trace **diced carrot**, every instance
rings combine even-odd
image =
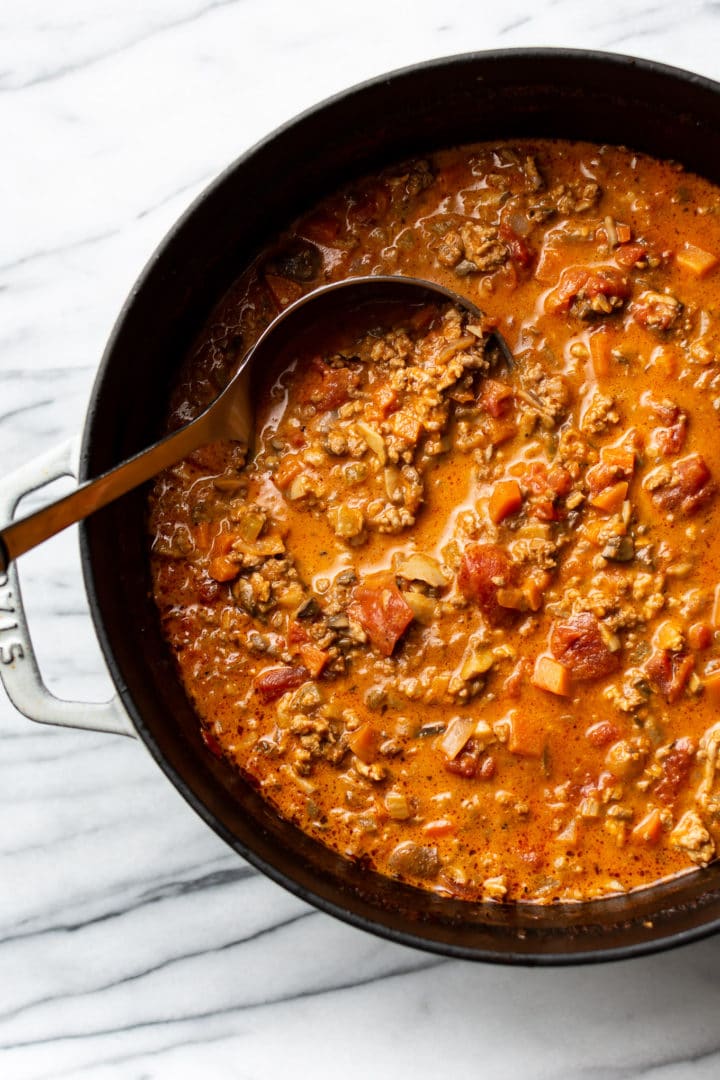
[[[424,825],[422,829],[423,834],[429,837],[442,837],[456,832],[456,826],[450,819],[437,819]]]
[[[534,757],[542,756],[546,741],[545,733],[531,713],[525,712],[518,709],[513,711],[510,715],[510,734],[508,742],[508,748],[510,752],[519,756]]]
[[[228,582],[233,580],[238,576],[240,569],[239,564],[231,559],[226,555],[218,555],[210,561],[208,569],[209,574],[215,581],[222,582]]]
[[[514,420],[510,418],[488,418],[486,431],[488,432],[489,441],[493,446],[497,446],[511,438],[517,433],[517,426]]]
[[[605,328],[601,328],[591,335],[589,341],[590,351],[593,370],[596,378],[601,378],[605,377],[609,374],[611,365],[611,350],[610,335]]]
[[[628,242],[632,239],[632,230],[630,226],[616,222],[616,228],[617,240],[620,245]]]
[[[620,508],[627,495],[629,485],[627,481],[621,481],[613,485],[604,489],[594,496],[589,500],[591,505],[607,513],[614,513]]]
[[[377,422],[384,421],[393,410],[397,407],[398,399],[398,392],[392,387],[381,386],[379,390],[367,404],[366,411],[369,420]]]
[[[687,242],[683,249],[679,251],[676,257],[677,264],[683,269],[688,271],[698,277],[703,277],[715,268],[720,260],[717,256]]]
[[[280,490],[284,490],[291,482],[295,477],[299,475],[303,468],[303,464],[300,458],[292,455],[288,455],[282,459],[273,477],[274,483]]]
[[[630,439],[626,438],[620,445],[607,447],[601,451],[601,460],[607,465],[615,468],[626,476],[632,476],[635,468],[636,458],[636,450]],[[634,428],[631,433],[636,433]]]
[[[317,678],[328,664],[330,658],[328,653],[324,650],[312,644],[302,644],[299,649],[299,654],[304,665],[310,673],[313,678]]]
[[[417,417],[406,411],[401,410],[393,414],[390,424],[395,434],[412,445],[416,444],[419,439],[423,429],[421,421]]]
[[[662,820],[659,811],[654,808],[633,828],[632,833],[633,839],[648,843],[656,843],[659,839],[662,833]]]
[[[711,615],[711,625],[716,629],[720,628],[720,585],[717,585],[714,590],[713,605]]]
[[[602,547],[607,541],[610,536],[625,535],[626,531],[626,527],[623,522],[618,519],[609,522],[605,519],[588,522],[583,528],[585,538],[597,547]]]
[[[534,669],[531,679],[532,684],[537,687],[559,696],[568,696],[570,692],[570,676],[569,671],[563,664],[548,656],[539,656],[536,660]]]
[[[703,681],[706,696],[712,705],[716,707],[720,704],[720,669],[705,674]]]
[[[526,598],[528,608],[534,612],[540,610],[543,600],[543,586],[538,582],[532,579],[528,579],[523,586],[523,592]]]
[[[365,723],[350,735],[348,741],[348,745],[351,751],[362,761],[366,764],[371,763],[375,756],[376,741],[374,729],[371,724]]]
[[[218,528],[213,538],[211,546],[211,551],[214,556],[223,556],[228,554],[232,548],[238,537],[236,533],[228,531],[220,531]]]
[[[489,501],[488,509],[491,520],[497,524],[518,510],[521,506],[523,501],[520,486],[516,480],[498,481],[495,485]]]

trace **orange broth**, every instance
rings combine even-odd
[[[589,899],[636,888],[713,861],[720,838],[719,725],[715,715],[720,696],[720,514],[715,447],[720,406],[719,331],[720,192],[677,166],[616,148],[538,140],[461,148],[389,169],[325,199],[261,254],[221,301],[187,362],[173,401],[172,425],[197,413],[227,381],[239,360],[277,311],[321,283],[359,274],[405,274],[435,280],[467,296],[485,312],[480,322],[449,306],[413,310],[361,328],[350,321],[286,350],[258,400],[256,454],[246,467],[244,446],[228,443],[209,446],[158,478],[149,502],[154,590],[164,628],[209,748],[250,777],[281,814],[329,847],[390,876],[457,898],[539,902]],[[492,330],[500,330],[515,357],[511,369],[493,344]]]

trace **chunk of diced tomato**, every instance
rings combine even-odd
[[[621,267],[629,269],[645,258],[647,254],[647,249],[645,245],[637,243],[627,243],[617,248],[615,252],[615,260]]]
[[[383,656],[389,656],[413,619],[413,611],[398,588],[392,576],[388,574],[370,584],[356,586],[353,591],[353,598],[350,608],[350,613],[363,627],[373,645]]]
[[[631,289],[627,278],[615,268],[607,266],[595,268],[584,266],[570,266],[562,271],[558,284],[547,297],[545,303],[546,310],[551,313],[563,312],[568,310],[575,299],[581,295],[589,300],[601,295],[617,297],[623,299],[629,297]]]
[[[310,643],[300,645],[299,652],[300,658],[312,677],[317,678],[329,663],[330,657],[328,652]]]
[[[688,630],[688,641],[692,649],[703,651],[712,645],[713,636],[711,628],[707,623],[700,621],[691,625]]]
[[[595,723],[586,729],[585,733],[585,737],[590,744],[596,748],[602,748],[618,740],[620,736],[618,729],[611,721],[603,720]]]
[[[279,698],[287,692],[299,686],[308,679],[308,672],[302,667],[291,667],[285,666],[265,670],[254,681],[255,690],[264,703],[269,703]]]
[[[669,704],[676,702],[681,696],[689,679],[694,667],[694,659],[692,655],[675,652],[665,649],[656,649],[650,656],[645,665],[648,678],[654,690],[662,695]]]
[[[513,576],[512,565],[506,552],[499,545],[478,543],[468,547],[463,555],[457,578],[459,589],[466,598],[476,603],[490,623],[497,624],[506,620],[510,612],[498,603],[498,590],[511,584]]]
[[[284,308],[302,296],[303,292],[302,287],[296,282],[292,280],[281,276],[267,273],[265,276],[265,282],[276,304],[280,308]]]
[[[288,643],[290,647],[297,646],[310,642],[310,636],[301,622],[295,620],[290,625],[288,632]]]
[[[659,840],[662,833],[662,819],[660,813],[656,807],[649,811],[633,829],[632,834],[633,839],[647,843],[654,844]]]
[[[663,774],[654,790],[655,797],[665,804],[671,805],[677,797],[688,778],[695,758],[696,746],[692,739],[685,737],[676,740],[662,761]]]
[[[298,398],[305,403],[311,403],[321,411],[334,410],[349,399],[351,389],[359,383],[359,372],[351,366],[333,367],[316,357],[310,364],[307,372],[298,387]]]
[[[690,516],[709,501],[715,490],[710,471],[703,457],[699,454],[692,454],[673,462],[671,475],[667,478],[661,473],[658,478],[660,482],[655,481],[656,473],[651,473],[646,479],[646,485],[650,490],[651,497],[658,507],[665,510],[679,510]],[[659,468],[665,469],[666,465]]]
[[[370,723],[366,722],[350,734],[348,741],[348,745],[351,751],[362,761],[366,764],[370,764],[374,759],[376,755],[376,738],[374,730]]]
[[[499,228],[499,237],[506,245],[511,258],[519,267],[526,268],[532,261],[533,255],[524,238],[517,233],[509,224],[502,222]]]
[[[567,667],[576,679],[594,679],[608,675],[618,667],[619,659],[617,653],[613,652],[602,636],[598,622],[595,616],[587,612],[579,612],[564,619],[555,621],[551,629],[549,641],[550,649],[554,657]]]

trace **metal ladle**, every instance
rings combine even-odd
[[[450,302],[466,310],[475,318],[482,319],[482,312],[467,299],[449,289],[421,279],[399,276],[373,276],[348,279],[323,286],[305,295],[283,310],[268,326],[244,358],[238,370],[223,391],[199,416],[155,444],[94,479],[88,481],[66,496],[0,530],[0,572],[4,572],[11,561],[72,524],[85,518],[187,456],[201,446],[223,439],[242,441],[251,446],[254,420],[250,396],[250,371],[268,364],[284,345],[316,323],[320,325],[364,306],[376,311],[384,305],[398,308]],[[512,356],[500,334],[492,334],[507,363],[512,364]]]

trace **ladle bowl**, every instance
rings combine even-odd
[[[271,364],[274,357],[295,338],[305,334],[314,327],[320,329],[331,321],[336,326],[351,315],[356,322],[360,313],[376,322],[384,310],[388,315],[431,303],[450,303],[465,309],[475,318],[482,319],[482,313],[471,301],[445,287],[418,278],[378,275],[346,279],[317,288],[291,304],[279,313],[244,357],[229,383],[201,414],[158,442],[97,477],[82,484],[74,492],[11,524],[0,530],[0,574],[6,570],[9,562],[74,523],[85,518],[187,456],[199,447],[218,440],[229,439],[252,445],[254,420],[250,390],[253,374]],[[493,333],[504,355],[509,358],[507,347],[499,335]]]

